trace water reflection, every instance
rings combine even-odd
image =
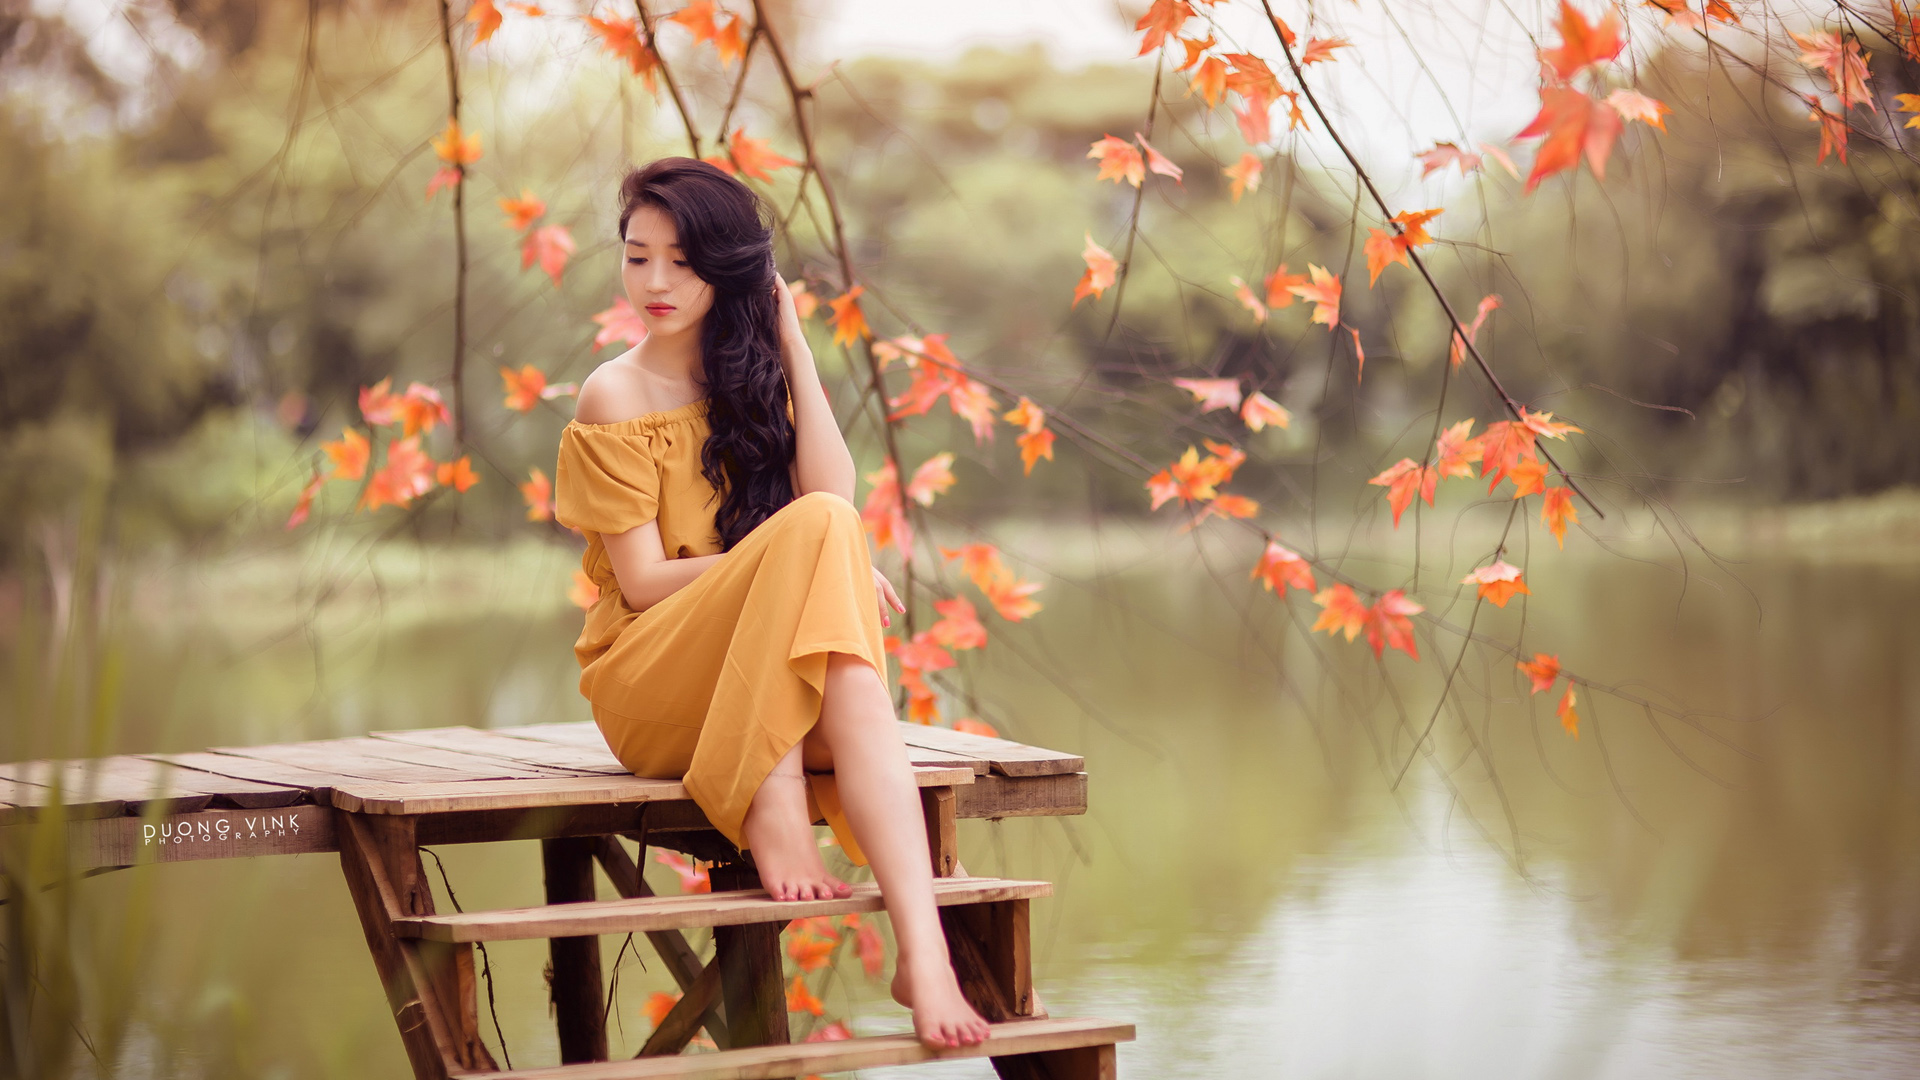
[[[1679,591],[1665,570],[1567,559],[1529,574],[1537,595],[1568,599],[1482,615],[1481,628],[1529,626],[1529,642],[1599,681],[1637,679],[1631,693],[1713,712],[1675,719],[1585,694],[1581,739],[1562,734],[1548,697],[1530,698],[1506,658],[1469,651],[1454,678],[1459,709],[1440,713],[1430,745],[1392,790],[1458,643],[1423,639],[1424,667],[1395,657],[1389,694],[1363,645],[1302,639],[1285,604],[1166,570],[1049,588],[1046,616],[1025,627],[995,623],[989,649],[962,662],[978,678],[985,717],[1011,736],[1086,753],[1094,787],[1087,818],[965,824],[962,851],[974,872],[1051,878],[1058,894],[1035,908],[1037,980],[1053,1010],[1133,1019],[1142,1037],[1121,1052],[1122,1074],[1137,1077],[1604,1077],[1920,1075],[1920,681],[1912,673],[1920,568],[1773,562],[1740,568],[1751,597],[1724,580]],[[192,604],[145,604],[149,628],[129,657],[128,750],[325,737],[375,728],[582,719],[569,646],[578,616],[527,602],[562,590],[568,559],[524,552],[451,556],[367,604],[339,606],[308,634],[283,636],[285,617],[222,599],[217,579]],[[187,1055],[210,1071],[294,1076],[405,1075],[405,1065],[331,855],[158,868],[166,932],[151,1000],[157,1056]],[[493,946],[500,1019],[516,1066],[556,1059],[541,977],[542,942]],[[464,908],[539,903],[537,846],[439,849]],[[828,1006],[864,1032],[905,1027],[858,976],[828,991]],[[616,1045],[644,1039],[640,1003],[666,980],[625,957]],[[991,1076],[984,1063],[954,1062],[939,1075]],[[464,606],[454,619],[430,614],[448,594]],[[126,873],[86,884],[110,898]]]

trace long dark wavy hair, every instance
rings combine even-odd
[[[708,393],[709,436],[701,451],[702,473],[723,500],[714,517],[723,550],[729,550],[761,522],[796,497],[788,469],[796,454],[796,433],[787,413],[788,390],[781,360],[770,210],[759,196],[740,181],[708,162],[677,155],[658,159],[627,173],[620,186],[619,238],[623,241],[630,216],[644,204],[658,207],[673,219],[683,253],[695,274],[714,289],[714,297],[701,333],[702,364]]]

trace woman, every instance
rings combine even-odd
[[[898,949],[893,996],[912,1010],[917,1036],[932,1048],[978,1044],[989,1029],[960,993],[937,916],[920,804],[885,682],[884,607],[905,608],[872,561],[853,498],[855,466],[828,405],[790,293],[775,267],[764,205],[747,186],[705,161],[667,157],[626,175],[621,187],[624,291],[648,331],[642,343],[588,375],[559,449],[556,516],[589,540],[582,566],[602,591],[575,646],[595,720],[619,760],[638,776],[679,778],[718,829],[752,857],[768,893],[781,901],[848,896],[851,887],[826,872],[811,828],[816,804],[855,863],[870,864],[892,917]]]

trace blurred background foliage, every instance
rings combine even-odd
[[[27,10],[0,21],[0,506],[0,544],[13,560],[39,521],[70,521],[88,485],[109,485],[107,534],[119,545],[274,536],[325,439],[353,420],[355,389],[385,376],[447,385],[453,262],[448,200],[420,201],[446,99],[432,8],[373,0],[284,5],[174,0],[128,9],[150,47],[138,79],[105,71],[74,24]],[[1349,281],[1343,320],[1368,342],[1367,379],[1353,380],[1350,355],[1294,305],[1260,325],[1232,299],[1229,274],[1256,282],[1279,261],[1361,271],[1350,188],[1283,155],[1237,206],[1218,167],[1243,149],[1232,128],[1166,83],[1153,140],[1186,171],[1182,184],[1150,183],[1122,321],[1109,332],[1113,295],[1069,309],[1084,234],[1118,247],[1136,193],[1095,179],[1087,144],[1140,128],[1153,74],[1143,63],[1057,71],[1037,45],[1024,51],[974,50],[947,64],[871,57],[841,64],[816,92],[819,124],[880,333],[946,332],[959,355],[1157,459],[1206,434],[1244,440],[1252,454],[1238,487],[1284,513],[1318,467],[1321,494],[1372,496],[1363,479],[1425,439],[1445,348],[1441,319],[1408,271]],[[1920,167],[1857,140],[1851,163],[1809,167],[1816,130],[1791,99],[1687,52],[1654,58],[1645,84],[1671,101],[1724,100],[1726,109],[1678,111],[1667,134],[1629,133],[1603,185],[1584,174],[1523,199],[1505,177],[1454,192],[1434,260],[1461,311],[1489,291],[1506,298],[1487,338],[1488,356],[1519,398],[1578,420],[1596,435],[1585,468],[1650,475],[1671,493],[1736,479],[1718,492],[1769,501],[1866,493],[1920,479],[1920,252],[1910,200]],[[535,363],[559,380],[579,378],[598,360],[589,316],[612,302],[612,189],[625,162],[686,149],[676,120],[586,43],[536,67],[467,54],[467,116],[486,141],[468,196],[472,259],[468,387],[480,488],[459,499],[429,499],[398,527],[432,538],[455,527],[481,539],[524,526],[516,484],[530,465],[549,469],[566,400],[521,418],[499,406],[497,363]],[[1010,437],[978,448],[945,409],[910,426],[907,466],[943,447],[959,451],[961,481],[941,508],[968,517],[1089,502],[1101,512],[1144,512],[1138,479],[1063,456],[1019,483],[968,483],[968,471],[1010,480],[1020,465]],[[561,288],[523,271],[493,199],[533,188],[582,244]],[[1220,425],[1163,382],[1175,375],[1244,375],[1295,412],[1294,427],[1254,434]],[[804,220],[782,265],[832,295],[836,273]],[[1476,378],[1456,386],[1449,416],[1496,414]],[[855,393],[844,355],[817,349],[846,414]],[[1915,89],[1909,64],[1875,56],[1885,93]],[[723,101],[724,72],[687,70],[693,99]],[[790,151],[755,106],[752,82],[740,118]],[[349,485],[330,485],[318,512],[347,511]],[[776,208],[791,205],[791,169],[770,190]],[[878,467],[877,448],[856,444],[864,468]]]

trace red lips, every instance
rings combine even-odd
[[[662,315],[676,310],[675,305],[665,304],[650,304],[645,306],[645,310],[656,315]]]

